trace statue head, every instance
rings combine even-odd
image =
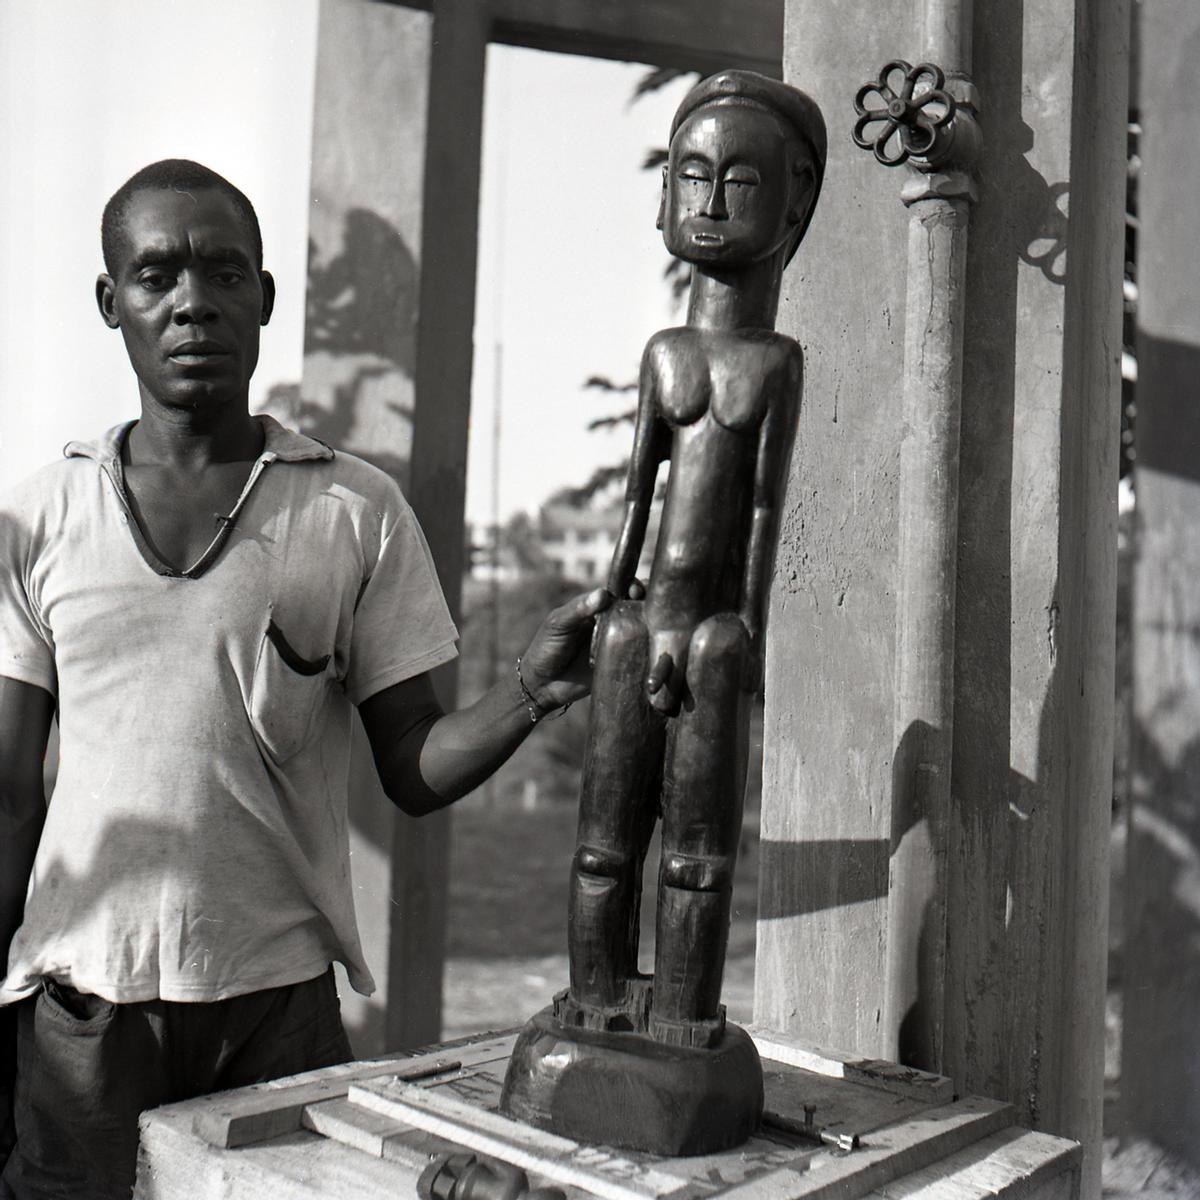
[[[668,251],[685,261],[717,267],[744,267],[779,254],[783,263],[789,262],[808,227],[823,177],[826,154],[826,127],[816,103],[806,94],[782,82],[749,71],[730,69],[703,80],[683,98],[671,126],[669,159],[663,170],[663,198],[658,220]]]

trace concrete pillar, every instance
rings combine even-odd
[[[966,1091],[1014,1102],[1026,1123],[1085,1142],[1085,1196],[1099,1193],[1108,824],[1110,799],[1121,265],[1128,24],[1125,4],[1048,0],[1036,6],[977,0],[972,42],[984,146],[967,260],[960,473],[951,816],[940,847],[946,922],[920,930],[921,938],[943,938],[940,977],[920,979],[922,1000],[946,1013],[939,1068]],[[784,77],[814,94],[830,125],[830,157],[822,205],[786,282],[779,326],[806,347],[805,396],[772,594],[768,655],[756,1020],[834,1047],[880,1055],[903,1042],[904,1027],[886,1027],[888,850],[893,831],[893,671],[907,214],[899,198],[903,170],[887,172],[850,142],[854,90],[890,59],[921,56],[919,0],[888,0],[867,10],[788,0],[785,29]]]
[[[332,445],[358,454],[391,473],[409,494],[417,353],[426,121],[432,19],[428,13],[358,0],[321,0],[315,97],[304,375],[298,395],[273,395],[271,410]],[[365,737],[356,722],[351,791],[352,865],[360,932],[379,991],[368,1001],[342,987],[343,1012],[357,1055],[366,1056],[439,1037],[443,915],[426,904],[425,896],[444,887],[444,833],[435,829],[433,848],[405,837],[415,823],[397,813],[380,789]]]
[[[1195,198],[1200,188],[1200,160],[1195,135],[1200,116],[1200,9],[1188,0],[1142,0],[1138,110],[1141,119],[1138,252],[1137,515],[1133,642],[1134,670],[1133,789],[1128,844],[1121,1097],[1125,1125],[1200,1165],[1200,1022],[1200,677],[1200,313],[1196,290],[1200,272],[1200,235],[1196,229]]]
[[[490,17],[484,4],[464,5],[457,0],[435,0],[430,60],[422,230],[413,448],[409,496],[429,543],[446,597],[456,621],[461,615],[466,465],[472,367],[484,70]],[[393,845],[393,870],[406,872],[405,901],[394,914],[391,989],[387,1029],[389,1046],[424,1045],[440,1037],[442,980],[444,964],[450,813],[446,811],[415,821],[399,818]],[[455,707],[457,674],[454,662],[434,673],[439,697],[446,710]]]

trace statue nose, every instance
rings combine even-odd
[[[703,210],[705,215],[715,219],[724,219],[728,217],[728,212],[726,207],[723,182],[719,179],[715,179],[712,184]]]

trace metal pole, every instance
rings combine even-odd
[[[971,0],[925,0],[923,34],[927,60],[915,67],[898,61],[883,68],[879,80],[860,89],[855,141],[889,166],[906,162],[913,168],[900,193],[910,210],[898,512],[898,578],[894,705],[893,818],[890,848],[884,1025],[893,1057],[909,1065],[940,1071],[944,1055],[947,862],[950,828],[953,719],[955,584],[964,302],[969,209],[976,190],[968,170],[977,152],[976,94],[969,80]],[[876,121],[884,128],[873,143],[864,133]],[[883,109],[864,104],[870,92],[884,101]]]

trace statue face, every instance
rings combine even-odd
[[[798,186],[805,177],[792,174],[787,137],[770,113],[745,105],[713,104],[697,110],[680,126],[671,144],[668,163],[664,171],[663,238],[669,253],[688,262],[732,268],[747,266],[770,256],[784,244],[795,223],[805,214],[809,189]]]

